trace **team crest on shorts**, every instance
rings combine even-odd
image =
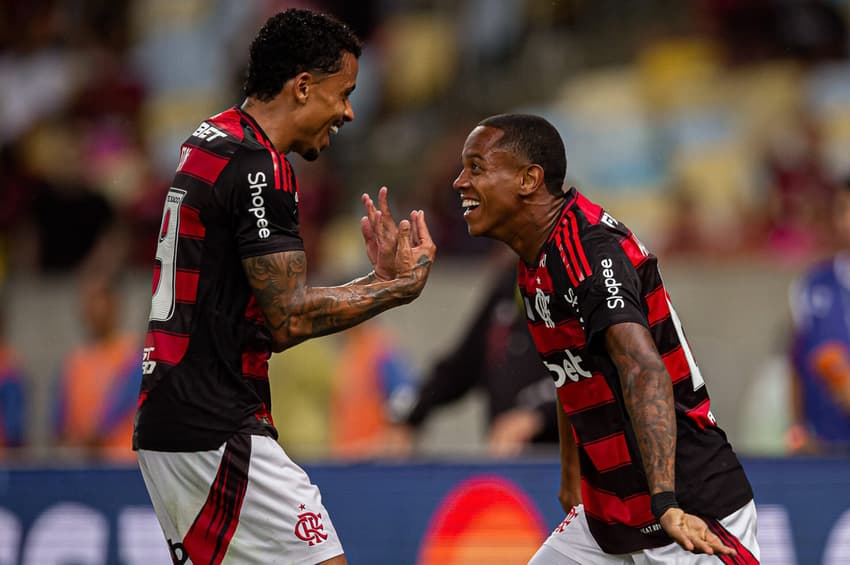
[[[295,525],[294,531],[296,536],[300,539],[309,543],[309,547],[323,542],[328,538],[328,534],[323,532],[324,528],[321,521],[323,515],[307,511],[298,515],[298,520]]]

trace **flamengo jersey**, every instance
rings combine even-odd
[[[583,502],[590,529],[602,549],[609,553],[627,553],[671,543],[651,513],[648,487],[636,439],[626,410],[617,369],[605,350],[604,331],[616,323],[633,322],[647,326],[672,380],[677,422],[676,495],[683,510],[708,518],[722,519],[753,499],[750,485],[736,456],[711,413],[708,393],[658,271],[656,257],[649,253],[629,229],[572,188],[567,195],[562,215],[532,268],[520,261],[518,279],[525,303],[529,329],[543,361],[552,374],[562,406],[570,418],[579,451]]]
[[[298,228],[298,187],[292,168],[249,115],[235,107],[204,121],[182,146],[176,175],[166,198],[156,254],[151,310],[143,357],[143,377],[134,433],[134,449],[169,451],[196,451],[216,449],[237,431],[278,437],[271,416],[268,362],[272,341],[241,264],[243,258],[278,252],[304,249]]]

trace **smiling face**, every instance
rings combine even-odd
[[[292,145],[292,149],[309,161],[315,160],[321,151],[330,144],[330,136],[337,133],[344,123],[354,120],[354,114],[349,98],[355,87],[359,67],[357,59],[351,52],[343,52],[340,70],[336,73],[324,75],[320,74],[310,75],[303,86],[305,95],[297,126],[297,136]]]
[[[462,155],[463,169],[453,183],[453,187],[459,194],[469,232],[471,236],[483,236],[508,242],[515,232],[513,228],[522,203],[521,192],[524,174],[529,165],[514,154],[500,145],[500,141],[504,134],[502,130],[492,127],[478,126],[468,136],[464,145]]]

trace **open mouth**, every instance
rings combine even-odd
[[[336,135],[339,131],[339,126],[337,125],[331,125],[329,129],[330,133]]]
[[[461,204],[464,211],[464,216],[468,215],[480,206],[480,202],[476,200],[468,198],[463,198]]]

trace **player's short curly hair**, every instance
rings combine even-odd
[[[343,52],[350,52],[356,57],[360,56],[362,48],[360,40],[345,24],[328,15],[301,9],[288,9],[269,18],[255,37],[250,47],[250,58],[244,88],[244,94],[266,102],[278,94],[287,80],[304,71],[335,73],[341,69]]]
[[[544,181],[549,192],[557,196],[564,195],[563,183],[565,179],[567,164],[565,147],[559,132],[550,122],[539,116],[527,114],[500,114],[485,119],[477,125],[496,128],[503,131],[503,136],[499,142],[500,146],[528,159],[530,163],[540,165],[544,171]]]

